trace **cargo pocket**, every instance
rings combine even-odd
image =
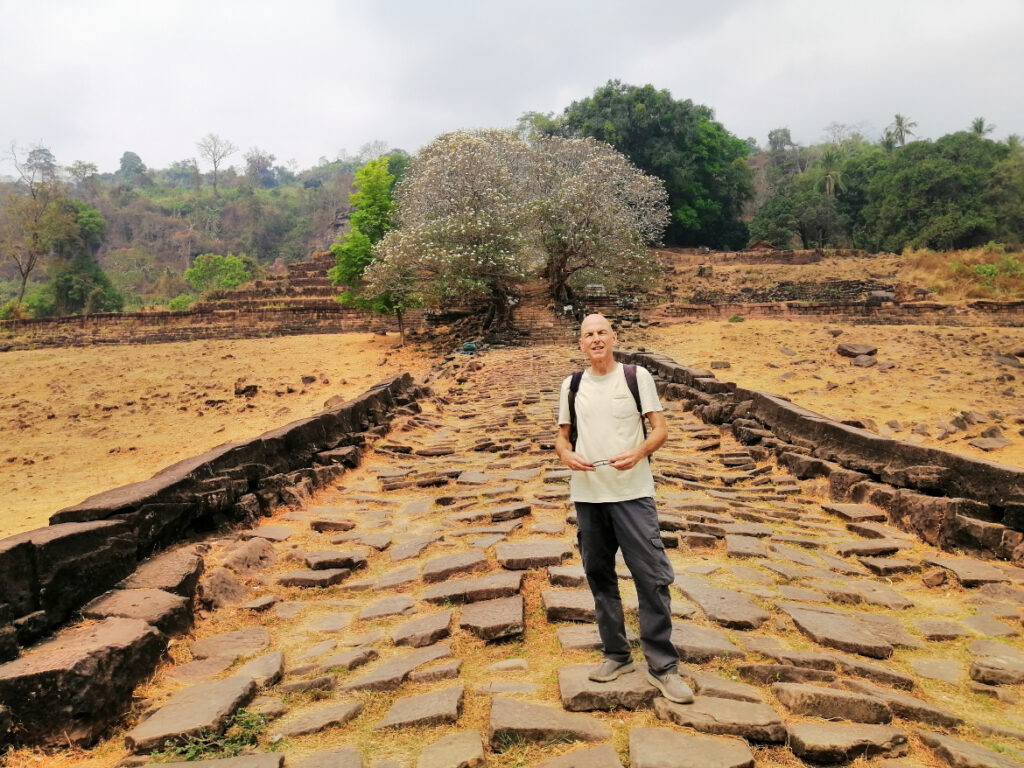
[[[654,559],[654,571],[658,586],[667,586],[673,583],[675,579],[674,570],[666,554],[664,543],[659,534],[650,538],[653,549]]]

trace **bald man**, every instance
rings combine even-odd
[[[640,367],[635,368],[641,406],[639,411],[622,367],[613,357],[617,337],[606,317],[597,314],[586,316],[581,325],[579,344],[590,364],[583,374],[574,400],[577,436],[575,447],[571,441],[570,391],[572,376],[563,381],[560,394],[559,431],[555,447],[560,460],[572,470],[571,497],[577,511],[578,541],[587,579],[595,600],[597,621],[605,660],[589,674],[590,680],[607,683],[635,669],[626,631],[614,560],[620,548],[637,590],[642,646],[648,667],[647,678],[667,699],[679,703],[692,703],[694,694],[677,673],[678,654],[671,641],[670,585],[674,579],[673,569],[664,551],[654,500],[654,483],[648,457],[667,440],[667,426],[651,373]],[[641,414],[648,419],[651,429],[645,439]]]

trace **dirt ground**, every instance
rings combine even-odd
[[[398,335],[347,334],[126,346],[15,351],[0,354],[0,537],[46,525],[50,514],[99,492],[150,477],[164,467],[227,442],[242,440],[325,409],[325,402],[336,395],[347,400],[390,376],[407,371],[421,379],[434,361],[410,347],[392,350]],[[238,379],[260,387],[253,397],[234,396]]]
[[[396,337],[352,334],[76,349],[54,349],[0,353],[0,537],[45,525],[51,513],[103,490],[147,478],[166,466],[226,442],[245,439],[323,409],[330,397],[350,398],[391,375],[407,370],[421,379],[434,360],[410,347],[392,350]],[[1024,371],[995,362],[991,356],[1024,347],[1024,329],[923,326],[849,326],[813,321],[749,320],[741,323],[695,322],[650,330],[642,344],[686,364],[708,368],[713,361],[728,362],[731,367],[714,371],[720,379],[782,395],[809,409],[836,419],[872,419],[880,433],[1016,465],[1024,465],[1024,405],[1016,391],[1024,392]],[[877,360],[895,367],[857,368],[834,350],[843,341],[878,346]],[[987,420],[939,441],[937,426],[963,411],[975,411]],[[967,444],[993,425],[1014,445],[987,454]],[[253,398],[235,397],[235,382],[260,386]]]
[[[1024,346],[1024,328],[862,325],[849,325],[813,320],[747,320],[743,322],[695,322],[653,329],[641,341],[649,351],[664,353],[683,364],[707,368],[714,362],[727,362],[730,367],[713,371],[720,380],[780,395],[810,410],[837,420],[860,420],[880,434],[1018,466],[1024,463],[1024,370],[995,361],[993,355],[1007,356]],[[877,346],[877,366],[862,369],[835,351],[844,342]],[[967,444],[993,426],[1014,444],[988,453]],[[985,418],[985,423],[976,424],[940,439],[940,426],[966,410]],[[838,337],[829,331],[843,331]]]

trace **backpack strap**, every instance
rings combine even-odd
[[[578,434],[575,401],[583,374],[583,371],[577,371],[572,374],[570,382],[570,387],[568,395],[568,403],[570,422],[570,436],[569,436],[571,447],[575,451]]]
[[[644,438],[646,439],[648,435],[646,424],[643,415],[641,400],[637,378],[636,364],[624,364],[623,369],[627,385],[634,399],[641,421]]]

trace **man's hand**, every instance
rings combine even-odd
[[[610,459],[609,464],[614,468],[621,471],[632,469],[638,463],[646,458],[646,454],[641,445],[638,449],[622,453]]]
[[[595,467],[581,454],[574,451],[566,451],[561,454],[561,459],[566,466],[573,470],[580,471],[595,471]]]

